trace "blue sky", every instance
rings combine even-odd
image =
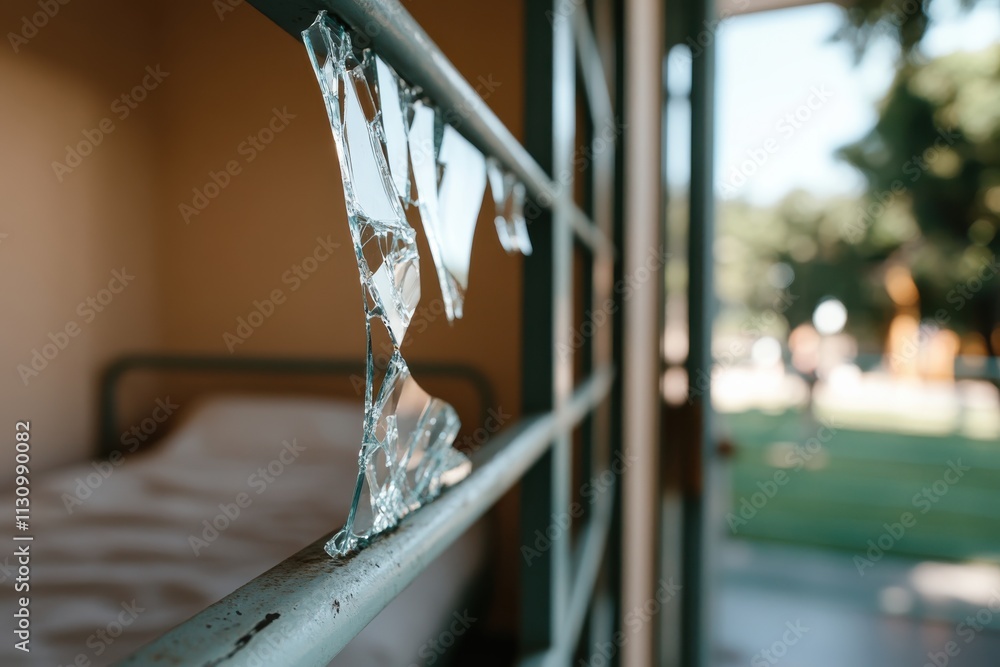
[[[761,205],[775,202],[798,187],[823,195],[862,193],[863,182],[856,173],[833,156],[837,148],[864,135],[875,121],[875,108],[892,80],[896,49],[887,39],[873,47],[859,65],[855,64],[849,45],[827,39],[841,23],[842,9],[830,3],[736,17],[725,22],[717,33],[718,63],[718,103],[716,153],[716,190],[723,198],[742,198]],[[931,57],[965,49],[978,49],[1000,40],[1000,0],[982,0],[970,14],[960,13],[957,0],[935,0],[932,5],[935,22],[924,41],[924,49]],[[684,178],[687,147],[679,140],[668,151],[668,173]],[[677,105],[670,110],[671,136],[680,138],[687,120],[686,109]],[[685,69],[668,61],[671,76]],[[674,84],[684,87],[686,83],[675,76]],[[755,155],[760,166],[746,161]]]

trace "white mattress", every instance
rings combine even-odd
[[[3,584],[7,639],[0,643],[0,665],[71,665],[81,653],[94,665],[111,664],[343,523],[356,471],[362,416],[361,406],[321,399],[226,396],[211,399],[194,408],[182,426],[148,453],[131,454],[71,513],[66,512],[65,499],[94,469],[89,463],[35,476],[32,492],[31,654],[27,655],[12,646],[13,574]],[[465,608],[467,591],[485,556],[485,530],[477,526],[451,547],[340,654],[332,665],[396,667],[421,662],[417,651]],[[219,503],[233,503],[239,493],[247,493],[251,502],[219,537],[195,554],[188,537],[203,534],[202,521],[220,514]],[[276,476],[251,475],[277,458],[291,441],[303,451]],[[131,603],[142,610],[117,638],[94,634],[115,621]],[[14,507],[10,493],[1,506]]]

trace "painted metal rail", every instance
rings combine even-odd
[[[382,536],[365,549],[347,559],[331,559],[322,549],[331,535],[327,535],[133,654],[119,665],[169,665],[235,667],[274,664],[323,667],[439,555],[509,490],[550,446],[554,438],[580,422],[601,401],[611,386],[613,370],[605,367],[574,392],[573,397],[563,410],[525,419],[499,435],[473,455],[474,471],[468,478],[430,504],[406,518],[394,532]]]

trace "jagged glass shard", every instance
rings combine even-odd
[[[487,172],[491,190],[495,204],[495,221],[498,237],[502,246],[508,254],[522,253],[524,255],[531,255],[532,249],[524,215],[524,206],[526,195],[526,188],[512,173],[504,171],[493,157],[487,159]]]
[[[401,95],[401,83],[393,70],[376,56],[376,62],[380,107],[382,115],[382,125],[385,134],[384,139],[387,151],[388,165],[397,194],[404,200],[408,202],[410,195],[409,154],[405,113],[408,95]]]
[[[473,238],[486,184],[486,159],[471,143],[449,125],[439,123],[433,108],[417,103],[409,135],[411,158],[421,220],[430,246],[448,318],[452,320],[462,317],[465,293],[467,289]]]
[[[395,526],[399,520],[469,474],[472,465],[465,455],[451,447],[461,425],[452,406],[425,393],[413,379],[399,350],[420,298],[419,259],[414,230],[405,217],[403,206],[410,202],[410,145],[407,126],[413,114],[413,93],[385,63],[367,51],[356,52],[345,29],[321,12],[312,26],[302,34],[325,101],[339,159],[350,228],[359,269],[366,320],[367,346],[365,413],[358,475],[346,526],[325,547],[330,555],[341,555],[359,547],[376,534]],[[388,358],[375,357],[390,349]],[[362,502],[366,488],[369,503]]]
[[[481,152],[450,125],[445,125],[439,159],[444,169],[439,194],[439,209],[444,241],[443,253],[444,263],[463,287],[467,288],[474,232],[482,204],[486,183],[486,170],[485,159]]]

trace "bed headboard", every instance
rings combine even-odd
[[[159,371],[171,373],[204,373],[232,376],[364,377],[365,363],[360,359],[346,359],[295,357],[236,356],[165,354],[149,353],[123,356],[113,361],[102,373],[99,390],[98,421],[98,456],[104,459],[120,448],[119,401],[119,389],[124,378],[131,373],[145,371]],[[485,375],[471,366],[441,362],[414,362],[409,364],[412,370],[422,378],[443,378],[457,380],[473,390],[482,419],[478,423],[485,421],[488,409],[496,405],[492,387]]]

